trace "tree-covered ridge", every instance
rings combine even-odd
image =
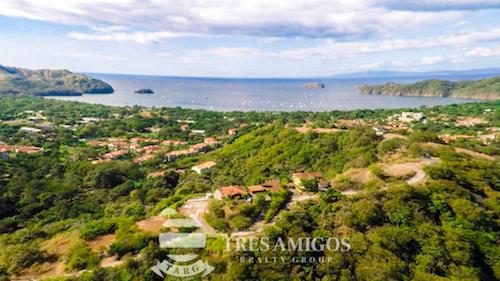
[[[411,84],[404,84],[388,83],[381,85],[370,86],[366,85],[360,87],[359,90],[362,94],[379,95],[404,96],[417,96],[440,97],[448,97],[495,100],[500,99],[500,77],[495,77],[473,81],[461,81],[457,82],[442,80],[427,80]]]
[[[233,143],[225,147],[213,155],[214,159],[221,164],[219,171],[221,177],[228,180],[233,179],[238,183],[250,185],[259,183],[270,178],[290,178],[292,172],[309,171],[318,171],[332,176],[349,168],[365,167],[374,162],[376,158],[374,154],[377,138],[373,131],[357,129],[352,131],[335,134],[299,133],[292,129],[284,129],[280,123],[261,128],[239,138]]]
[[[73,73],[67,70],[52,70],[48,69],[38,70],[30,70],[28,69],[0,66],[0,94],[27,94],[43,96],[52,95],[80,95],[86,93],[92,94],[105,93],[112,93],[114,88],[102,81],[83,74]]]

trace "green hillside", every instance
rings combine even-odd
[[[463,81],[457,82],[442,80],[427,80],[411,84],[404,84],[388,83],[381,85],[370,86],[366,85],[360,87],[359,90],[361,94],[378,95],[403,96],[445,97],[465,98],[476,99],[482,99],[495,100],[500,98],[500,77],[493,77],[493,78],[471,81]]]
[[[52,95],[81,95],[85,93],[93,94],[104,93],[113,93],[113,88],[105,82],[95,79],[83,74],[73,73],[67,70],[51,70],[47,69],[41,70],[30,70],[28,69],[0,66],[0,94],[26,94],[43,96]]]
[[[483,142],[478,136],[494,134],[499,124],[500,101],[443,106],[417,109],[430,121],[400,124],[382,135],[377,135],[372,126],[382,126],[407,109],[360,110],[348,112],[219,112],[174,108],[114,107],[23,96],[0,95],[0,146],[9,150],[0,156],[0,280],[88,281],[92,280],[180,280],[175,277],[162,279],[150,268],[176,251],[160,247],[158,234],[175,231],[163,225],[171,218],[187,219],[196,213],[205,227],[197,229],[183,228],[174,230],[184,233],[194,231],[207,234],[207,246],[196,253],[215,270],[202,280],[298,280],[313,281],[350,280],[367,281],[406,280],[424,281],[431,280],[498,280],[500,276],[499,246],[500,182],[500,139]],[[235,251],[236,237],[266,237],[272,246],[280,239],[298,241],[303,238],[340,238],[349,240],[350,249],[343,251],[321,248],[313,251],[288,249]],[[228,185],[259,185],[272,180],[279,180],[278,190],[255,194],[253,198],[206,199],[206,194]],[[146,153],[138,150],[156,146],[145,141],[132,150],[133,138],[187,141],[187,145],[176,147],[158,144],[162,148],[150,160],[139,163],[133,161]],[[210,151],[168,161],[164,154],[205,142],[204,136],[216,138],[221,145]],[[316,172],[331,185],[320,190],[315,180],[306,181],[309,191],[299,193],[292,177],[295,172]],[[130,146],[127,154],[109,161],[94,162],[115,149],[108,144],[126,143]],[[37,126],[39,121],[28,119],[41,113],[54,127],[36,133],[20,130],[22,126]],[[333,128],[344,117],[367,124],[327,131],[300,130],[305,123],[312,129]],[[210,172],[199,174],[191,170],[192,166],[212,160],[217,164]],[[483,118],[485,123],[468,127],[454,126],[454,122],[463,118]],[[445,143],[438,137],[445,134],[461,135],[468,134],[473,137]],[[11,147],[41,147],[38,153],[22,153]],[[225,234],[234,235],[232,251],[226,251]],[[188,130],[182,130],[180,119],[192,121]],[[93,123],[78,122],[83,117],[100,118]],[[190,134],[191,129],[206,130],[206,136]],[[173,216],[162,213],[167,207],[178,212]],[[244,257],[257,258],[265,262],[240,261]],[[314,261],[301,262],[295,258],[310,258]],[[227,134],[229,128],[237,128],[236,134]],[[424,177],[416,182],[411,180],[423,173]],[[162,128],[157,132],[151,132],[150,127]]]

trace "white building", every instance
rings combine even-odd
[[[19,130],[24,132],[35,133],[41,132],[42,130],[37,128],[27,127],[21,127]]]
[[[208,161],[194,166],[192,168],[193,171],[199,174],[205,173],[211,171],[212,168],[216,166],[216,162],[212,161]]]
[[[417,112],[402,112],[400,116],[399,115],[399,120],[402,122],[409,122],[416,121],[420,121],[424,118],[423,113]]]

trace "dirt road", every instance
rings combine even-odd
[[[205,221],[204,216],[208,211],[208,205],[211,198],[206,196],[204,197],[194,198],[186,201],[186,202],[179,210],[180,213],[187,217],[189,217],[198,222],[201,226],[200,228],[203,233],[210,234],[216,234],[216,231]]]

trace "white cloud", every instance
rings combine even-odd
[[[456,46],[480,43],[487,41],[493,41],[500,40],[500,28],[484,31],[477,31],[436,37],[430,37],[415,39],[397,39],[366,42],[342,42],[327,40],[322,44],[318,46],[306,48],[299,48],[286,50],[276,54],[276,56],[289,59],[308,59],[312,58],[333,59],[339,58],[360,56],[360,55],[399,51],[415,49],[424,49],[441,47]]]
[[[139,43],[155,43],[167,38],[175,38],[189,36],[198,36],[197,34],[181,33],[172,32],[166,31],[161,31],[157,32],[135,32],[131,33],[119,32],[108,32],[96,34],[92,34],[76,32],[72,32],[68,34],[68,37],[79,40],[100,41],[110,41],[123,42],[127,41]]]
[[[358,66],[358,69],[363,70],[369,70],[378,69],[383,65],[380,63],[369,63],[367,64],[362,64]]]
[[[403,0],[405,1],[397,0],[382,0],[377,2],[381,5],[390,8],[396,9],[407,10],[431,11],[454,10],[470,10],[493,9],[499,9],[500,1],[496,0]]]
[[[163,52],[155,54],[159,57],[164,58],[169,58],[173,57],[173,54],[169,52]]]
[[[193,51],[186,51],[188,52],[184,52],[175,54],[169,52],[165,52],[157,53],[156,56],[166,61],[171,62],[185,64],[197,64],[202,63],[204,62],[202,58],[203,54],[201,52]]]
[[[425,57],[418,60],[416,64],[423,65],[433,65],[437,63],[443,62],[444,60],[444,58],[440,56],[433,56],[431,57]]]
[[[59,56],[70,57],[75,58],[79,58],[92,59],[108,61],[113,61],[117,62],[122,61],[127,61],[128,59],[129,58],[110,55],[93,54],[89,53],[54,53],[54,55]]]
[[[393,1],[367,0],[320,0],[300,1],[278,0],[274,1],[264,0],[153,0],[148,1],[136,0],[117,1],[113,0],[69,0],[65,1],[55,0],[1,0],[0,5],[0,14],[70,24],[96,26],[103,32],[102,26],[119,26],[137,30],[149,30],[153,32],[165,32],[182,35],[197,34],[214,34],[221,35],[236,34],[266,37],[303,37],[356,38],[370,36],[404,29],[411,30],[416,26],[459,19],[462,13],[454,11],[415,11],[411,9],[392,9],[389,4]],[[81,38],[94,38],[98,40],[114,40],[108,38],[134,37],[131,35],[126,36],[122,35],[113,37],[100,35],[77,36]],[[124,32],[116,29],[112,32]],[[170,37],[158,36],[162,39]]]
[[[259,42],[263,43],[264,44],[272,44],[283,40],[285,38],[279,37],[265,37],[260,39],[259,38]]]
[[[124,26],[112,25],[110,26],[94,26],[90,28],[92,29],[99,32],[107,33],[120,32],[124,32],[128,30],[128,28]]]
[[[241,47],[215,47],[217,48],[212,48],[204,50],[195,50],[190,52],[194,53],[198,53],[201,55],[212,56],[216,56],[226,58],[235,58],[239,59],[246,58],[256,58],[271,57],[274,55],[271,53],[265,52],[255,48]]]
[[[500,47],[492,48],[478,47],[474,47],[476,48],[471,48],[466,51],[465,54],[468,56],[489,57],[494,56],[500,56]]]
[[[277,51],[265,51],[260,49],[247,47],[220,47],[205,49],[192,49],[183,51],[179,56],[190,63],[194,61],[198,62],[210,58],[251,59],[257,60],[268,59],[281,61],[300,60],[313,60],[330,61],[390,52],[403,51],[419,49],[430,49],[444,47],[456,47],[466,45],[474,45],[479,44],[485,41],[491,41],[500,40],[500,28],[484,31],[479,31],[434,37],[428,37],[417,39],[410,39],[406,40],[398,39],[364,42],[339,42],[331,40],[324,40],[322,44],[314,47],[288,49]],[[367,63],[359,65],[358,67],[365,70],[387,67],[416,66],[415,65],[427,66],[445,62],[456,64],[466,62],[463,58],[457,54],[443,56],[430,56],[421,58],[416,60],[404,61],[400,60],[380,63]],[[493,50],[481,48],[468,47],[466,55],[485,56],[489,56],[497,54],[500,50]]]

